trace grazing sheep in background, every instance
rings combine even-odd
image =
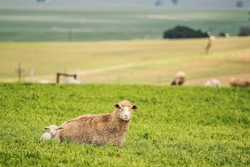
[[[182,71],[180,71],[176,73],[174,79],[171,83],[171,85],[183,85],[186,79],[186,74]]]
[[[67,78],[67,81],[66,79],[65,83],[72,84],[81,84],[81,81],[77,79],[71,78]]]
[[[55,136],[57,132],[59,129],[63,129],[61,126],[51,125],[49,126],[44,127],[44,130],[49,130],[49,132],[45,132],[41,137],[40,140],[49,140],[54,136]]]
[[[250,87],[250,81],[247,80],[242,78],[230,78],[230,81],[229,82],[231,86],[236,87]]]
[[[210,87],[212,84],[210,80],[207,80],[205,84],[206,87]]]
[[[213,86],[218,87],[221,85],[220,81],[216,79],[212,79],[211,81],[212,81]]]
[[[41,79],[40,83],[45,84],[49,84],[51,82],[48,80],[44,80],[46,79],[42,80]]]
[[[115,109],[112,113],[108,114],[88,114],[80,116],[74,119],[68,121],[62,124],[63,129],[58,131],[54,139],[58,141],[63,141],[68,140],[75,141],[79,143],[96,144],[94,145],[102,146],[111,143],[116,146],[121,147],[123,144],[125,139],[126,133],[129,130],[130,122],[132,115],[132,110],[138,109],[138,107],[127,100],[124,100],[119,103],[114,105]]]
[[[213,80],[207,80],[205,84],[205,86],[208,86],[206,87],[210,86],[219,87],[220,85],[220,81],[216,79],[211,79]]]

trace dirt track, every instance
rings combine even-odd
[[[154,62],[135,63],[125,64],[115,66],[111,66],[103,68],[99,68],[91,70],[89,70],[77,71],[77,75],[83,76],[86,75],[91,74],[95,74],[104,72],[114,70],[126,69],[126,68],[142,66],[149,64],[155,63],[161,63],[159,62],[154,61]],[[42,80],[49,80],[50,82],[54,82],[56,77],[55,78],[56,74],[51,74],[47,75],[35,76],[34,79],[35,82],[40,82]],[[16,82],[17,80],[17,78],[13,78],[9,79],[4,79],[3,82]],[[27,82],[27,79],[26,80]]]

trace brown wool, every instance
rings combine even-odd
[[[58,131],[55,137],[55,140],[60,141],[70,140],[71,141],[76,141],[77,143],[81,143],[94,144],[100,146],[107,145],[105,144],[111,143],[116,146],[120,147],[123,145],[126,135],[126,134],[129,129],[131,116],[132,116],[132,110],[136,110],[138,107],[134,105],[130,102],[126,100],[124,100],[119,103],[114,105],[115,109],[112,113],[108,114],[89,114],[83,115],[71,120],[67,121],[61,125],[64,128]],[[130,115],[129,119],[125,116]]]

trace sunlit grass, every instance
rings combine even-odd
[[[250,166],[249,122],[250,123],[249,89],[231,88],[180,87],[171,87],[124,85],[61,85],[17,84],[2,84],[0,86],[0,118],[1,122],[0,131],[0,165],[5,166],[116,166],[237,166]],[[101,147],[83,144],[79,145],[73,142],[39,141],[40,136],[44,133],[43,127],[52,124],[59,125],[68,120],[87,113],[109,113],[113,111],[113,104],[127,98],[141,108],[134,110],[130,128],[127,134],[124,145],[120,148],[110,145]]]

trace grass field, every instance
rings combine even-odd
[[[250,121],[250,89],[230,88],[181,87],[141,86],[137,85],[112,85],[96,84],[80,85],[32,84],[0,83],[0,119],[1,123],[0,130],[0,166],[133,166],[238,166],[250,166],[250,131],[249,127]],[[127,134],[123,147],[117,148],[111,145],[100,147],[85,144],[79,145],[73,142],[58,143],[54,141],[39,141],[40,136],[44,133],[43,127],[52,124],[60,125],[67,120],[88,113],[108,113],[113,111],[112,105],[124,99],[128,99],[141,108],[134,111],[130,129]]]
[[[217,78],[221,79],[222,85],[227,86],[231,76],[240,76],[250,79],[250,49],[249,45],[250,41],[250,37],[244,37],[238,38],[218,39],[212,41],[211,49],[208,54],[203,53],[208,41],[207,39],[178,40],[145,40],[123,41],[97,42],[47,43],[0,43],[0,82],[14,82],[18,81],[17,72],[18,63],[21,63],[24,71],[22,80],[26,82],[30,81],[29,77],[30,69],[33,68],[35,75],[35,83],[45,79],[55,84],[57,72],[63,72],[74,73],[78,72],[80,79],[83,83],[100,83],[123,84],[139,84],[162,85],[169,85],[175,73],[180,70],[186,71],[187,77],[187,85],[203,85],[207,79]]]
[[[227,39],[214,39],[207,55],[204,51],[209,39],[173,40],[161,40],[163,31],[178,24],[186,25],[206,31],[211,30],[215,33],[223,31],[236,36],[239,27],[247,23],[248,10],[166,10],[162,8],[131,8],[129,10],[120,8],[91,8],[87,6],[83,8],[73,8],[63,9],[50,7],[22,8],[0,8],[0,122],[0,166],[112,166],[116,167],[161,166],[250,166],[250,89],[235,88],[227,87],[229,78],[233,76],[238,76],[250,79],[250,37],[234,37]],[[129,100],[140,107],[134,111],[130,129],[127,134],[123,147],[119,148],[109,145],[102,147],[71,142],[39,141],[40,136],[44,133],[43,127],[53,124],[59,125],[68,120],[84,114],[109,113],[113,111],[112,105],[124,99]],[[49,84],[38,84],[42,79],[55,83],[57,72],[77,73],[83,85]],[[168,86],[175,72],[181,70],[185,71],[187,75],[187,86],[177,87]],[[222,82],[222,88],[208,88],[203,86],[206,80],[216,78]],[[18,83],[17,71],[18,63],[21,63],[23,72],[22,83]],[[29,78],[30,69],[34,69],[36,83],[31,84]]]
[[[228,33],[232,36],[237,36],[241,26],[245,26],[249,24],[248,19],[248,9],[242,9],[239,10],[235,9],[176,9],[149,7],[141,7],[97,6],[90,6],[86,5],[78,6],[52,6],[44,4],[36,4],[38,5],[23,7],[24,6],[6,7],[0,7],[0,42],[20,42],[59,41],[98,41],[117,40],[162,39],[163,32],[178,25],[184,25],[196,29],[200,29],[203,31],[211,31],[214,35],[218,35],[221,32]]]

